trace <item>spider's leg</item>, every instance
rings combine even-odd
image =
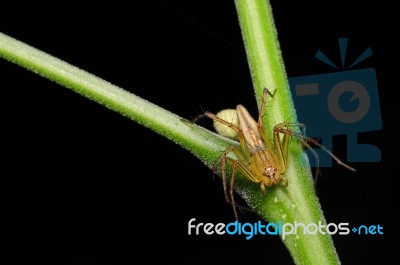
[[[264,109],[266,104],[267,96],[273,97],[273,94],[266,88],[265,87],[263,91],[262,100],[260,106],[259,112],[258,123],[258,128],[261,130],[263,130],[263,123]]]

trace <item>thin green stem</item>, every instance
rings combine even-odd
[[[220,155],[220,151],[223,150],[232,143],[218,135],[204,129],[154,104],[85,71],[10,37],[0,33],[0,56],[14,63],[30,70],[38,74],[72,90],[113,110],[143,125],[175,142],[190,151],[208,166],[212,165]]]
[[[284,122],[296,123],[297,119],[289,87],[275,27],[271,7],[268,0],[235,0],[236,5],[245,45],[254,87],[258,101],[260,104],[263,87],[275,91],[273,99],[269,101],[264,114],[264,126],[267,134],[271,135],[276,124]],[[289,151],[289,156],[285,175],[289,182],[288,188],[280,187],[271,189],[266,196],[253,197],[247,202],[256,209],[263,209],[259,213],[269,221],[276,223],[282,222],[294,224],[294,222],[306,224],[326,224],[319,202],[314,190],[312,177],[308,160],[299,144],[291,144]],[[313,235],[303,235],[302,231],[298,231],[298,233],[286,236],[283,241],[290,252],[296,264],[340,264],[339,259],[333,244],[332,237],[328,234],[317,233]]]

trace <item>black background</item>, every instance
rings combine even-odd
[[[233,220],[232,208],[224,202],[221,181],[187,151],[146,128],[79,95],[8,62],[0,59],[1,111],[1,217],[0,240],[4,245],[0,259],[12,258],[11,264],[77,264],[132,263],[142,257],[152,260],[231,264],[245,263],[293,264],[290,256],[278,237],[256,237],[249,241],[241,237],[221,236],[187,236],[187,222],[194,217],[200,222],[226,223]],[[0,31],[75,65],[186,118],[193,118],[204,110],[216,111],[242,103],[255,115],[257,110],[233,1],[148,1],[144,3],[135,3],[130,7],[110,3],[102,7],[103,11],[66,7],[32,10],[28,14],[20,15],[4,10],[0,20]],[[366,236],[333,236],[342,264],[373,264],[387,259],[390,253],[388,239],[394,232],[389,225],[389,212],[397,210],[391,205],[397,172],[390,173],[395,167],[398,147],[396,121],[391,115],[397,104],[392,65],[393,51],[394,18],[390,14],[391,7],[376,4],[349,5],[347,1],[286,3],[271,1],[288,77],[332,72],[336,70],[313,58],[319,48],[336,63],[340,62],[337,37],[349,37],[348,62],[352,61],[369,46],[375,55],[357,65],[357,69],[376,68],[383,123],[382,131],[360,133],[359,141],[379,146],[383,160],[379,163],[356,163],[357,173],[351,173],[338,166],[322,169],[323,178],[318,183],[319,199],[328,222],[348,222],[352,225],[380,225],[384,227],[384,235]],[[345,135],[334,137],[334,153],[345,159]],[[240,216],[242,223],[258,220],[256,216],[246,213]],[[202,125],[211,127],[206,120]]]

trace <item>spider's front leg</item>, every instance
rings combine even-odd
[[[236,208],[242,209],[248,211],[254,212],[254,210],[250,208],[244,206],[238,205],[235,201],[235,179],[237,172],[241,173],[245,177],[254,181],[254,178],[247,167],[240,161],[244,161],[243,155],[240,151],[236,146],[232,145],[225,150],[212,168],[214,172],[219,163],[219,167],[223,184],[223,188],[226,202],[232,205],[234,213],[236,220],[238,220],[238,214]],[[227,164],[231,165],[231,170],[229,182],[229,189],[228,191],[227,174]],[[229,158],[228,154],[232,152],[236,155],[237,159]]]
[[[230,203],[230,201],[227,190],[226,165],[227,159],[230,159],[226,156],[231,152],[233,152],[233,151],[236,147],[233,145],[232,145],[226,149],[221,155],[219,159],[217,161],[212,168],[212,171],[215,172],[218,165],[219,164],[220,171],[221,171],[223,186],[224,194],[226,202]]]
[[[226,202],[231,204],[233,208],[235,218],[238,220],[238,214],[236,208],[250,210],[250,209],[241,206],[236,204],[234,196],[235,194],[235,187],[234,189],[236,170],[238,166],[240,172],[243,172],[243,166],[239,160],[235,160],[226,156],[232,152],[239,155],[239,151],[236,146],[232,145],[226,149],[213,167],[214,171],[218,163],[220,163],[220,168],[223,185],[224,194]],[[228,189],[226,167],[228,163],[231,167],[230,181],[229,188],[229,193]]]
[[[310,151],[315,158],[317,166],[316,165],[316,170],[314,178],[314,185],[316,184],[319,173],[319,156],[316,151],[312,148],[310,144],[314,145],[322,150],[332,157],[338,164],[354,172],[357,171],[352,167],[343,162],[329,150],[324,146],[317,141],[311,138],[306,137],[305,135],[291,128],[298,127],[303,127],[304,130],[304,125],[300,123],[279,123],[274,128],[274,134],[283,134],[285,139],[285,136],[290,137],[294,137],[306,148]]]

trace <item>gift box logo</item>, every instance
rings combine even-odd
[[[341,67],[336,66],[325,54],[318,50],[315,57],[325,63],[340,71],[330,73],[289,78],[289,82],[297,112],[299,122],[303,123],[308,127],[307,136],[314,138],[319,138],[321,143],[332,152],[332,139],[334,135],[347,135],[347,162],[379,162],[381,158],[380,148],[370,144],[358,143],[358,133],[378,130],[382,129],[382,123],[376,75],[375,69],[371,68],[353,70],[351,68],[372,55],[371,49],[367,48],[350,66],[345,69],[345,61],[348,38],[339,38],[339,44],[341,59]],[[319,158],[319,166],[324,167],[332,167],[332,158],[316,148]],[[315,157],[310,155],[310,162],[312,166],[316,165]]]

